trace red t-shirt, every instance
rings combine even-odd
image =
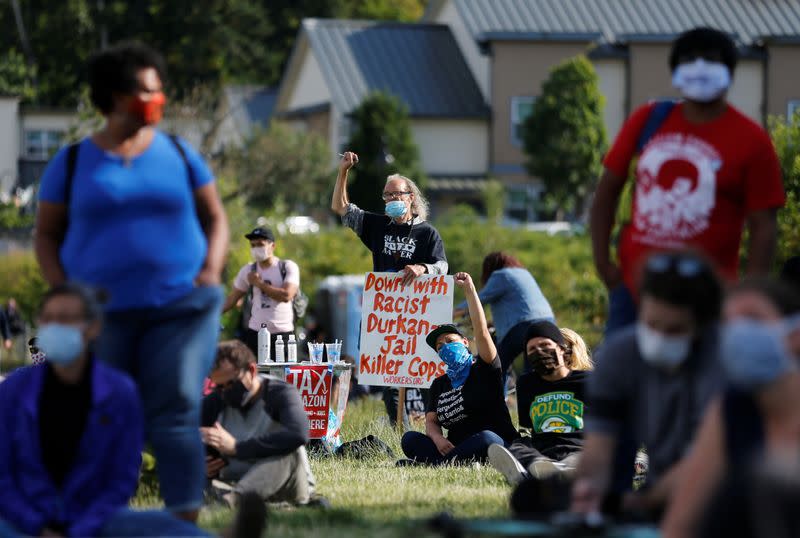
[[[752,212],[784,206],[785,199],[780,167],[772,142],[764,129],[730,105],[720,117],[708,123],[692,124],[685,119],[681,105],[677,104],[645,146],[637,162],[635,174],[635,190],[632,200],[631,220],[622,230],[618,252],[624,280],[631,290],[635,290],[639,267],[650,252],[682,248],[693,248],[706,254],[725,278],[733,280],[737,279],[738,255],[745,219]],[[626,177],[642,130],[655,103],[637,109],[625,123],[604,160],[605,167],[619,177]]]

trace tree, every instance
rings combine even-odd
[[[781,165],[787,200],[785,207],[778,212],[778,241],[777,263],[782,264],[787,258],[800,254],[800,237],[797,232],[800,228],[800,112],[796,112],[793,117],[788,120],[782,117],[770,117],[769,122],[769,129]]]
[[[331,180],[333,173],[329,149],[323,138],[315,134],[298,131],[282,123],[273,121],[268,129],[257,130],[240,148],[227,148],[219,163],[220,175],[234,180],[237,188],[225,193],[226,201],[242,195],[251,207],[280,209],[292,212],[302,212],[319,207],[326,207],[329,202]]]
[[[542,200],[545,211],[555,212],[560,219],[566,214],[582,214],[594,183],[602,170],[601,160],[608,144],[602,114],[604,99],[599,90],[598,77],[592,65],[586,57],[581,55],[570,59],[554,67],[542,87],[541,95],[536,101],[532,112],[523,125],[524,150],[528,158],[526,168],[531,175],[540,178],[545,188]]]
[[[357,109],[352,113],[353,131],[347,148],[359,154],[359,162],[351,172],[352,178],[348,190],[350,199],[363,209],[383,212],[383,206],[381,199],[382,190],[388,175],[399,173],[410,178],[423,188],[426,179],[420,163],[418,150],[413,139],[407,109],[397,97],[381,92],[374,92],[366,97]]]

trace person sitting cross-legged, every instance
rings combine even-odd
[[[545,320],[531,323],[527,329],[523,343],[526,361],[532,366],[532,371],[520,377],[517,383],[517,402],[520,426],[531,431],[531,435],[522,437],[514,441],[507,449],[501,445],[492,445],[488,452],[491,464],[504,475],[511,485],[515,485],[529,475],[535,478],[545,478],[554,474],[562,474],[568,478],[576,467],[583,444],[583,417],[586,410],[585,397],[585,378],[592,365],[582,339],[575,333],[569,330],[570,341],[554,323]]]
[[[438,354],[447,367],[446,374],[436,378],[431,385],[425,420],[425,434],[414,431],[406,432],[401,441],[402,449],[409,460],[400,460],[398,464],[422,463],[434,465],[486,460],[489,445],[509,443],[519,435],[513,425],[504,399],[502,367],[495,346],[490,336],[482,306],[470,274],[460,272],[455,275],[455,284],[465,291],[479,356],[474,359],[469,350],[469,342],[455,325],[445,324],[434,329],[426,336],[426,341]],[[442,428],[446,428],[449,434],[445,437]]]
[[[245,344],[237,340],[220,342],[210,379],[216,384],[216,390],[204,398],[201,434],[207,449],[206,468],[210,482],[207,492],[231,506],[236,506],[240,497],[247,492],[256,492],[264,502],[287,502],[293,504],[308,504],[314,492],[315,482],[304,447],[309,439],[309,425],[300,395],[294,387],[273,376],[259,375],[255,356]]]

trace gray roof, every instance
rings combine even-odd
[[[355,109],[369,92],[380,90],[393,94],[407,105],[411,116],[426,117],[470,118],[488,116],[488,108],[448,26],[442,25],[390,23],[370,21],[306,19],[302,25],[331,93],[333,103],[346,114]]]
[[[250,85],[228,85],[224,89],[231,115],[236,125],[248,132],[254,125],[267,126],[277,99],[277,89]]]
[[[468,29],[478,41],[513,39],[515,34],[526,34],[538,39],[564,39],[574,34],[585,38],[594,33],[602,34],[600,41],[608,43],[635,41],[656,36],[670,37],[697,26],[710,26],[733,34],[742,45],[751,45],[768,36],[780,37],[797,36],[800,32],[800,0],[478,0],[453,0]]]

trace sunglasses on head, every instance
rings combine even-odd
[[[658,273],[664,273],[672,270],[676,271],[679,275],[687,278],[696,276],[705,271],[704,263],[696,258],[678,254],[656,254],[647,259],[646,268],[649,272]]]

